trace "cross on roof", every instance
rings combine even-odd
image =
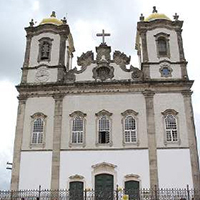
[[[105,36],[110,36],[112,34],[106,33],[105,32],[103,28],[102,33],[97,33],[96,36],[102,36],[102,44],[105,44]]]

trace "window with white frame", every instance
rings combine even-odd
[[[129,109],[127,110],[122,113],[121,113],[123,117],[122,119],[123,129],[123,143],[126,144],[131,144],[135,143],[136,144],[138,143],[137,126],[137,117],[135,117],[139,114],[133,110]]]
[[[70,141],[70,145],[81,145],[85,144],[85,121],[86,123],[85,118],[86,114],[80,111],[75,111],[69,115],[71,118],[71,130]]]
[[[173,109],[168,109],[161,113],[164,115],[164,124],[165,138],[165,142],[166,144],[172,142],[179,142],[178,126],[178,122],[177,118],[178,112]]]
[[[178,141],[177,123],[177,119],[172,114],[168,114],[167,116],[166,114],[164,121],[165,119],[165,128],[166,138],[167,142],[173,142]]]
[[[102,116],[99,120],[99,143],[103,144],[105,143],[109,143],[110,141],[110,122],[107,116]]]
[[[102,110],[95,114],[97,117],[97,137],[96,144],[108,144],[112,145],[111,130],[111,119],[112,113],[109,112],[105,110]]]
[[[77,144],[83,143],[83,129],[84,129],[83,125],[83,121],[82,117],[78,116],[73,119],[72,132],[72,143]]]
[[[37,113],[32,116],[33,119],[32,124],[32,129],[31,144],[43,144],[44,142],[44,136],[45,124],[45,120],[46,116],[44,114],[40,113]]]
[[[124,139],[125,143],[129,143],[136,142],[137,140],[136,124],[136,123],[135,119],[131,116],[127,116],[125,119],[124,137]]]

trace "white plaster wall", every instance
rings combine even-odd
[[[70,123],[71,117],[68,115],[76,111],[80,111],[87,114],[86,118],[86,144],[85,148],[100,148],[100,147],[104,148],[124,148],[122,143],[123,139],[122,122],[122,117],[121,113],[127,110],[127,109],[131,109],[138,112],[137,118],[139,145],[139,147],[147,147],[146,111],[145,100],[143,94],[98,94],[100,95],[94,94],[85,94],[81,95],[68,95],[64,98],[63,102],[62,137],[61,146],[64,150],[69,147],[71,129],[70,131]],[[112,124],[111,128],[112,136],[112,140],[113,144],[112,147],[107,145],[99,146],[101,147],[95,145],[97,138],[97,118],[94,114],[104,109],[114,114],[111,116]],[[138,147],[135,143],[124,147]]]
[[[188,147],[187,127],[186,122],[185,112],[184,101],[182,94],[178,93],[164,93],[162,94],[155,94],[154,98],[154,102],[155,122],[156,130],[157,146],[160,147],[166,147],[164,144],[164,136],[165,132],[164,131],[164,122],[163,115],[160,113],[163,112],[167,109],[173,109],[178,112],[177,118],[178,122],[178,133],[180,136],[180,143],[178,144],[167,144],[167,146]]]
[[[94,178],[92,174],[93,169],[92,166],[93,165],[104,162],[110,163],[118,166],[115,168],[116,174],[115,180],[119,187],[124,187],[124,176],[128,174],[136,174],[140,176],[141,182],[141,187],[146,188],[150,188],[149,179],[149,167],[148,154],[148,150],[122,150],[120,151],[65,151],[61,152],[61,157],[60,164],[61,162],[60,175],[60,189],[64,189],[69,187],[69,177],[73,175],[78,174],[83,176],[85,180],[85,188],[94,188]]]
[[[177,35],[175,31],[174,30],[170,30],[165,28],[158,28],[156,29],[155,29],[147,31],[147,45],[149,60],[151,62],[159,62],[159,61],[164,59],[169,60],[173,62],[175,62],[180,61],[179,54],[178,43],[177,39]],[[158,58],[157,55],[156,38],[153,36],[155,35],[162,32],[170,35],[169,38],[170,56],[170,58],[164,57]]]
[[[50,149],[52,148],[53,134],[54,113],[54,99],[51,97],[37,97],[33,98],[28,98],[26,104],[25,114],[24,123],[23,138],[22,149],[30,149],[31,135],[32,126],[31,128],[32,123],[32,119],[31,116],[36,113],[39,112],[40,112],[46,115],[48,117],[46,117],[45,136],[45,143],[44,148],[46,149]]]
[[[52,156],[52,152],[43,152],[39,151],[41,152],[22,152],[21,154],[20,173],[19,184],[19,188],[20,190],[29,189],[38,189],[40,184],[43,190],[44,189],[50,189],[51,179],[51,168]]]
[[[32,38],[31,45],[30,54],[29,67],[34,67],[39,65],[40,64],[46,64],[51,66],[58,65],[59,59],[59,54],[60,40],[60,36],[58,34],[50,33],[42,33],[42,34],[35,36]],[[48,37],[54,40],[52,41],[51,54],[51,58],[50,62],[46,61],[42,61],[38,63],[39,44],[39,39],[43,38],[44,37]]]
[[[112,81],[113,79],[117,80],[121,80],[125,79],[123,80],[131,79],[131,73],[133,72],[126,72],[121,69],[120,66],[116,65],[115,63],[111,63],[110,66],[112,66],[114,69],[114,78],[113,76]],[[93,74],[92,70],[96,67],[98,66],[95,64],[91,64],[91,65],[87,67],[87,69],[83,72],[79,74],[76,74],[76,81],[86,81],[86,80],[90,81],[94,81]]]
[[[162,77],[160,72],[160,68],[164,65],[166,65],[162,63],[158,65],[150,65],[150,77],[153,79],[162,79],[166,80],[173,79],[182,78],[181,69],[181,68],[180,64],[170,64],[172,65],[166,64],[170,66],[170,68],[172,68],[172,70],[173,70],[171,74],[173,76],[169,77]]]
[[[159,186],[161,188],[186,188],[187,184],[192,188],[193,188],[192,174],[191,168],[190,155],[189,149],[162,149],[164,150],[159,150],[157,151],[158,163]]]
[[[39,81],[38,80],[36,77],[37,70],[41,69],[39,68],[37,69],[29,69],[28,72],[27,79],[27,83],[43,83]],[[47,81],[44,82],[56,82],[57,80],[57,75],[58,69],[56,68],[47,68],[47,70],[49,73],[49,77]]]

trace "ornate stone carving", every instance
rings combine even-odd
[[[134,174],[128,174],[124,176],[126,179],[135,178],[133,179],[137,179],[141,176]]]
[[[100,168],[109,167],[113,168],[113,169],[117,167],[117,166],[110,163],[104,162],[100,163],[99,163],[95,165],[92,165],[92,168],[96,169],[94,168]]]
[[[136,115],[134,116],[138,115],[138,112],[135,111],[131,109],[129,109],[120,114],[123,116],[132,115]]]
[[[94,60],[94,55],[92,51],[87,51],[86,53],[82,53],[82,55],[81,56],[77,58],[77,62],[78,66],[86,67],[90,65]]]
[[[104,110],[102,110],[97,113],[94,114],[97,116],[97,117],[105,115],[110,116],[113,114],[108,111],[103,109]]]
[[[163,112],[160,112],[164,115],[169,115],[167,114],[177,115],[179,113],[173,109],[167,109]]]
[[[72,113],[68,115],[71,117],[78,116],[85,117],[87,114],[80,111],[75,111]]]
[[[48,117],[44,114],[40,112],[36,112],[38,113],[35,113],[30,117],[34,119],[35,118],[40,118],[38,117],[44,118]]]
[[[142,81],[143,76],[143,72],[137,68],[132,66],[131,64],[130,70],[133,71],[132,74],[132,78],[133,80],[138,79],[136,80],[141,79]]]
[[[112,79],[114,76],[114,68],[111,66],[109,66],[109,62],[106,59],[104,55],[102,55],[102,57],[100,61],[99,62],[98,66],[93,69],[93,77],[95,80],[100,79],[102,81],[104,81],[108,79]]]
[[[75,82],[76,78],[75,73],[76,68],[71,70],[70,70],[67,72],[66,73],[64,77],[65,82],[67,83],[71,82]]]
[[[73,180],[75,179],[78,180],[76,179],[83,180],[84,178],[84,177],[80,175],[76,174],[74,175],[69,177],[69,179]]]
[[[125,56],[127,55],[119,51],[115,51],[113,55],[113,59],[116,64],[120,66],[122,70],[127,71],[131,71],[127,69],[126,68],[126,64],[127,66],[130,62],[131,57],[129,56],[130,57]]]
[[[172,77],[172,73],[173,69],[167,64],[163,64],[160,68],[159,70],[161,74],[161,77],[167,77],[165,78],[169,77]]]
[[[106,45],[104,42],[104,44],[100,44],[100,46],[96,47],[96,51],[97,53],[96,60],[98,64],[101,60],[103,55],[107,61],[110,62],[110,57],[111,47]]]

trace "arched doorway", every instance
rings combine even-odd
[[[126,181],[125,184],[125,194],[129,195],[129,200],[135,200],[139,199],[139,181],[131,180],[130,181]]]
[[[107,174],[99,174],[95,176],[95,200],[113,200],[114,190],[114,186],[113,175]]]

